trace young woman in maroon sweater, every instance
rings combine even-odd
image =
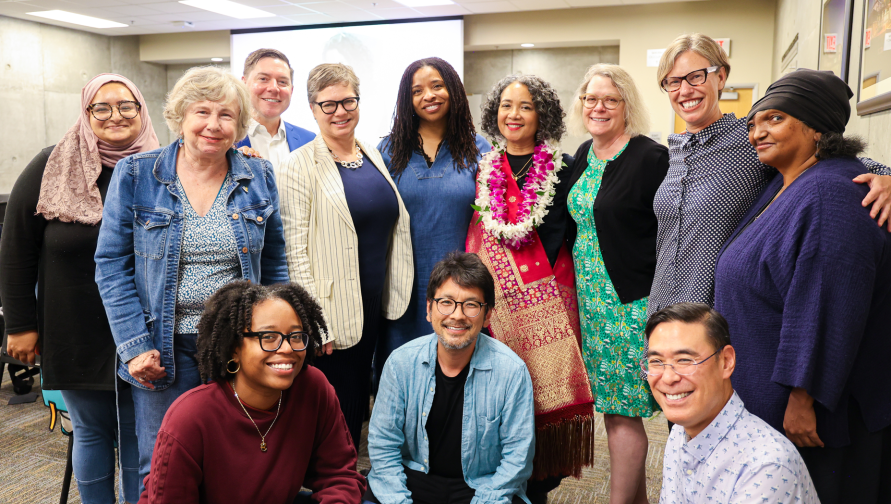
[[[297,284],[264,286],[238,280],[221,288],[209,299],[198,327],[198,364],[202,379],[208,383],[183,394],[169,409],[159,431],[151,468],[140,503],[241,503],[254,502],[292,504],[302,486],[313,489],[312,500],[321,503],[359,503],[366,488],[366,479],[355,470],[357,457],[334,390],[320,371],[308,365],[321,345],[321,333],[327,331],[319,305]]]

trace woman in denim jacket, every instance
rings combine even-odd
[[[188,71],[170,92],[163,116],[180,139],[162,149],[131,156],[118,162],[109,187],[96,255],[96,279],[112,330],[119,359],[117,374],[133,386],[141,481],[148,473],[156,436],[167,408],[183,393],[201,383],[196,360],[196,329],[207,298],[221,286],[238,278],[269,285],[288,281],[278,195],[271,165],[267,161],[247,158],[230,147],[245,135],[250,111],[249,95],[244,85],[230,74],[212,67],[200,67]]]

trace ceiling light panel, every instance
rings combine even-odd
[[[29,12],[28,15],[84,26],[95,28],[117,28],[128,27],[128,25],[108,20],[82,15],[60,10],[50,10],[48,11]]]
[[[258,18],[275,17],[275,14],[251,7],[226,0],[180,0],[179,3],[193,7],[213,12],[238,19],[251,19]]]

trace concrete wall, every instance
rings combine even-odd
[[[577,100],[576,93],[577,88],[588,67],[596,63],[610,63],[617,64],[619,60],[619,46],[584,47],[540,49],[477,51],[465,52],[464,69],[464,83],[471,102],[476,126],[479,128],[480,105],[485,102],[485,96],[500,79],[513,73],[534,74],[549,82],[559,95],[565,112],[569,114],[573,103]],[[578,146],[589,137],[566,134],[562,142],[562,149],[573,155]]]
[[[820,30],[821,2],[814,0],[778,0],[776,14],[776,28],[773,64],[773,81],[781,76],[782,58],[797,34],[798,38],[798,67],[816,69],[822,42]],[[851,100],[852,114],[845,133],[861,135],[868,143],[867,155],[880,162],[891,165],[891,142],[887,141],[891,133],[891,109],[860,117],[855,113],[858,96],[858,76],[860,72],[860,58],[863,41],[863,24],[864,0],[854,0],[853,15],[852,40],[849,77],[848,83],[854,92],[854,96]],[[881,47],[882,40],[873,40],[872,47]]]
[[[664,48],[681,33],[702,32],[715,38],[731,38],[731,73],[728,85],[756,83],[761,94],[771,82],[771,63],[774,52],[774,18],[776,11],[776,0],[714,0],[702,2],[681,2],[635,5],[476,15],[465,17],[465,50],[497,46],[516,48],[522,43],[535,43],[536,47],[582,45],[594,43],[608,43],[619,46],[619,62],[635,79],[650,114],[652,131],[661,133],[662,143],[671,131],[674,115],[667,98],[656,82],[656,68],[646,66],[646,50]],[[567,68],[568,80],[581,80],[583,71]],[[817,5],[817,31],[819,24],[819,0],[801,0]]]
[[[169,136],[161,114],[167,85],[167,65],[140,62],[138,36],[110,37],[0,16],[0,111],[4,120],[0,123],[0,193],[8,193],[22,170],[40,150],[59,141],[77,118],[79,112],[81,88],[94,76],[101,73],[118,73],[131,79],[143,93],[160,142],[166,143]]]

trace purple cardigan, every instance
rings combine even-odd
[[[852,157],[823,160],[804,172],[760,217],[756,217],[783,185],[782,176],[774,177],[721,250],[716,268],[715,307],[728,321],[738,362],[731,382],[749,410],[783,433],[783,419],[791,388],[802,387],[814,398],[818,434],[827,446],[836,447],[848,445],[848,401],[855,400],[870,432],[891,425],[891,395],[886,391],[887,369],[885,362],[891,352],[888,324],[891,302],[891,234],[880,228],[860,203],[869,189],[850,180],[867,169]]]

